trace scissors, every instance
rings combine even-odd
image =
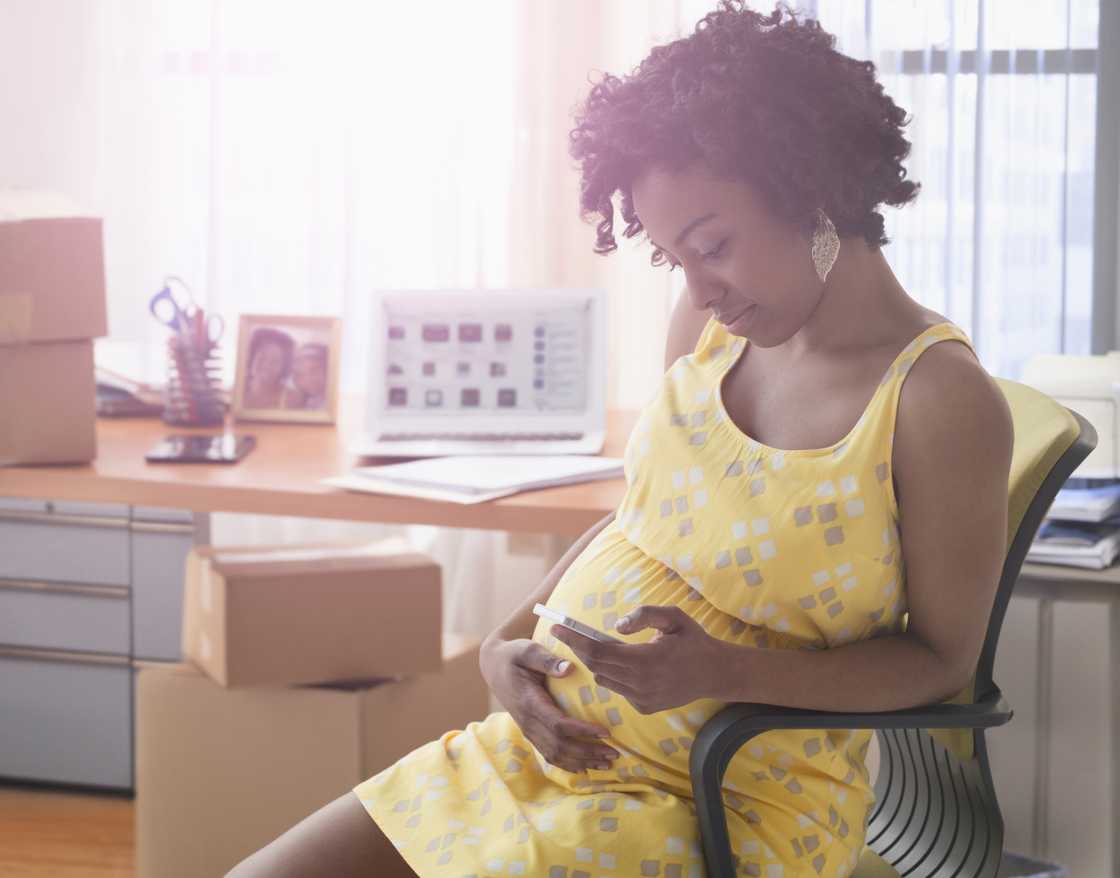
[[[179,333],[184,335],[192,331],[194,319],[198,309],[189,288],[182,280],[174,276],[167,276],[164,280],[164,287],[150,300],[149,309],[157,320]],[[182,288],[182,292],[177,293],[172,290],[172,281]]]

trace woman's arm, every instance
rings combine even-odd
[[[908,631],[825,650],[753,650],[731,647],[720,670],[720,698],[815,709],[849,711],[894,710],[942,701],[964,689],[975,672],[1007,550],[1007,491],[1014,437],[1012,417],[1003,393],[963,345],[945,343],[934,346],[917,360],[904,386],[897,416],[893,456],[894,474],[898,487],[900,534],[906,573]]]
[[[681,292],[671,315],[665,351],[665,369],[669,368],[679,357],[692,353],[695,348],[703,329],[711,315],[709,309],[697,310],[692,304],[686,287]]]
[[[831,649],[817,650],[759,649],[726,644],[722,660],[718,662],[715,684],[708,696],[727,702],[751,702],[814,710],[845,712],[873,712],[897,710],[940,702],[958,693],[967,683],[946,673],[950,668],[942,658],[909,632],[860,641]]]
[[[487,640],[511,640],[531,637],[537,618],[531,611],[536,603],[545,603],[570,565],[586,547],[615,517],[612,512],[590,528],[571,546],[548,573],[537,588],[526,600],[507,620],[488,636]]]

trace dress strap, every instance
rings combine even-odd
[[[712,316],[705,325],[697,341],[693,354],[698,361],[703,363],[726,352],[728,346],[732,339],[726,327]]]
[[[949,340],[959,341],[965,344],[979,361],[979,357],[971,340],[961,328],[951,321],[944,321],[928,328],[913,339],[896,357],[884,375],[881,383],[885,384],[893,380],[901,381],[923,351],[937,342]]]

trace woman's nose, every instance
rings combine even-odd
[[[725,292],[723,287],[702,276],[690,275],[686,272],[686,285],[693,307],[699,310],[706,310],[716,305],[723,299]]]

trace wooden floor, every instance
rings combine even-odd
[[[60,876],[64,878],[131,878],[134,874],[133,825],[133,800],[124,796],[49,790],[0,785],[0,875],[4,878],[38,878],[42,876]]]

